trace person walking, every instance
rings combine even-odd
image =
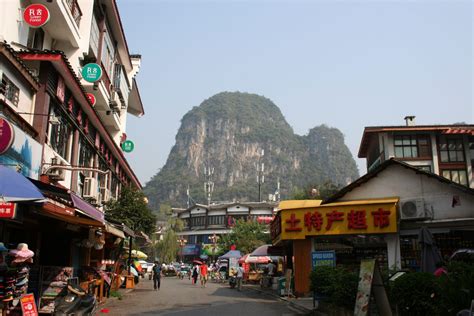
[[[242,263],[239,263],[239,267],[237,268],[236,277],[237,287],[238,291],[241,291],[242,283],[243,278],[244,270],[242,266]]]
[[[200,267],[200,275],[201,287],[206,287],[207,278],[208,274],[208,267],[206,263],[207,262],[203,262],[201,266]]]
[[[160,289],[161,281],[161,276],[162,268],[158,261],[155,261],[155,263],[152,269],[153,276],[153,280],[154,288],[155,291]]]
[[[197,283],[197,279],[199,274],[198,271],[199,270],[197,264],[195,264],[192,271],[192,283],[195,285]]]

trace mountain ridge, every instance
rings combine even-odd
[[[329,182],[339,185],[343,185],[359,176],[353,157],[344,142],[344,135],[337,129],[322,125],[310,129],[308,134],[301,136],[294,133],[293,129],[287,122],[277,105],[267,98],[259,95],[240,92],[221,92],[205,100],[184,115],[176,136],[176,141],[163,168],[148,181],[144,188],[152,208],[158,209],[160,204],[169,204],[175,206],[184,206],[188,198],[186,192],[189,185],[191,195],[196,202],[206,202],[204,191],[204,168],[215,168],[211,178],[214,183],[213,200],[258,201],[257,164],[265,163],[265,182],[261,186],[263,200],[276,190],[278,181],[282,182],[281,193],[282,198],[288,198],[296,189],[305,187],[310,184]],[[263,149],[264,156],[260,157]]]

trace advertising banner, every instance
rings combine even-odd
[[[313,270],[315,267],[322,266],[330,266],[334,267],[336,264],[336,255],[335,251],[314,251],[316,252],[312,252],[312,264]]]
[[[397,222],[396,201],[385,202],[381,200],[374,202],[368,201],[364,203],[359,202],[353,203],[339,203],[318,206],[313,208],[292,209],[280,211],[281,219],[281,228],[280,239],[285,240],[304,239],[308,236],[334,235],[365,234],[397,233]]]
[[[12,145],[2,154],[0,154],[0,165],[12,167],[20,167],[20,173],[27,177],[29,177],[37,180],[39,177],[42,153],[42,146],[35,140],[14,124],[11,124],[15,136]],[[0,116],[0,120],[5,118]]]

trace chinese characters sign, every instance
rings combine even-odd
[[[23,14],[23,18],[24,20],[30,27],[37,28],[44,26],[49,20],[50,19],[50,15],[49,11],[46,6],[45,6],[41,4],[32,4],[28,6],[24,10]]]
[[[12,219],[15,217],[16,211],[16,205],[15,203],[5,202],[0,202],[0,218],[5,218]]]
[[[102,69],[98,64],[94,63],[89,63],[84,66],[81,73],[84,80],[88,82],[93,83],[99,80],[102,76]]]
[[[20,299],[21,304],[22,312],[24,316],[38,316],[38,313],[35,301],[34,296],[33,294],[24,294]]]
[[[346,204],[342,205],[338,204],[330,204],[312,208],[292,209],[280,211],[281,219],[281,240],[296,239],[303,239],[307,236],[326,235],[361,234],[392,233],[397,232],[396,209],[396,202],[391,203],[387,203],[365,204],[357,203],[353,205]]]

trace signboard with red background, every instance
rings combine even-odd
[[[42,4],[32,4],[28,6],[24,10],[23,14],[23,18],[24,20],[30,27],[37,28],[44,26],[49,20],[50,18],[50,13],[46,6]]]
[[[26,294],[21,297],[20,299],[23,316],[38,316],[38,313],[34,297],[34,295],[30,293],[31,294]]]
[[[16,212],[16,205],[15,203],[5,202],[0,202],[0,218],[14,219]]]
[[[95,96],[91,93],[87,93],[86,95],[89,101],[92,106],[95,106],[96,102],[96,100]]]
[[[13,127],[11,123],[10,123],[5,119],[1,117],[0,118],[0,155],[6,152],[12,145],[14,141],[14,137],[15,135]]]

